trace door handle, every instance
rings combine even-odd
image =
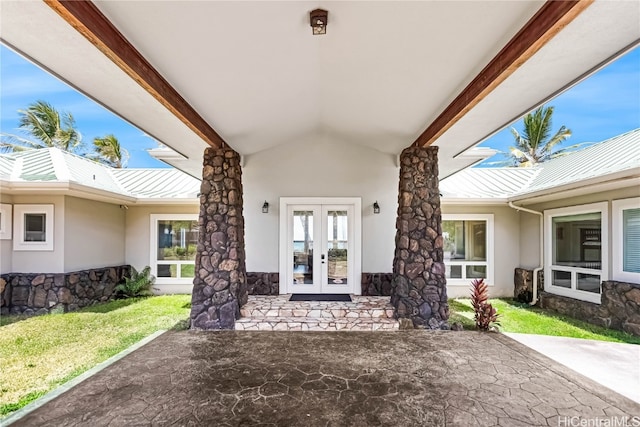
[[[325,262],[325,254],[321,254],[321,263],[324,264]]]

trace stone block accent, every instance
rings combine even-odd
[[[71,311],[100,302],[104,302],[113,299],[115,286],[130,274],[130,265],[122,265],[74,272],[53,274],[45,273],[33,273],[29,274],[17,273],[3,274],[0,278],[0,306],[1,314],[24,314],[28,315],[45,314],[55,310]]]
[[[565,315],[594,324],[608,328],[620,330],[640,337],[640,284],[636,284],[613,281],[604,281],[602,285],[601,305],[544,292],[540,296],[540,303],[541,307],[552,310]]]
[[[210,147],[205,150],[203,164],[203,177],[201,187],[199,223],[200,230],[195,265],[196,274],[192,293],[191,328],[203,330],[234,329],[235,320],[240,317],[240,307],[247,302],[247,291],[245,257],[243,206],[243,192],[241,174],[240,155],[228,147],[219,149]]]
[[[519,302],[526,303],[531,303],[533,296],[533,270],[529,270],[521,268],[516,268],[514,274],[514,299]],[[543,270],[538,271],[538,296],[543,290]]]
[[[364,273],[363,271],[361,281],[362,296],[391,296],[391,285],[393,277],[393,273]]]
[[[352,296],[352,301],[348,302],[302,301],[289,301],[289,295],[266,296],[256,295],[251,295],[248,302],[241,310],[242,318],[236,321],[236,329],[241,330],[268,331],[389,331],[399,329],[399,322],[394,319],[394,309],[389,303],[389,297],[365,296]]]
[[[246,272],[247,282],[247,287],[248,295],[279,295],[279,272]],[[363,272],[361,276],[361,286],[362,296],[391,296],[391,291],[392,273],[371,273]]]
[[[443,245],[437,159],[438,147],[412,147],[403,150],[400,159],[400,174],[394,262],[393,263],[393,278],[391,286],[391,302],[396,310],[397,318],[409,318],[415,327],[435,329],[448,329],[447,320],[449,316],[446,287],[445,268],[443,260]]]
[[[279,295],[279,273],[259,272],[246,272],[248,295]]]

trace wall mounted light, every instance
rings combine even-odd
[[[373,213],[375,214],[379,214],[380,212],[380,207],[377,201],[375,201],[373,205]]]
[[[265,200],[264,204],[262,206],[262,213],[268,213],[269,207],[269,203]]]
[[[312,33],[315,35],[319,35],[326,34],[326,28],[328,21],[328,11],[321,9],[316,9],[310,12],[310,24],[312,28]]]

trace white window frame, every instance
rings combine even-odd
[[[469,286],[470,282],[473,278],[466,278],[466,265],[486,265],[486,275],[485,282],[490,286],[494,286],[494,258],[494,214],[442,214],[442,221],[486,221],[486,261],[445,261],[445,264],[462,266],[463,278],[453,278],[447,277],[447,285],[456,286]]]
[[[546,210],[544,211],[545,259],[545,265],[544,272],[545,282],[544,286],[545,290],[551,293],[576,299],[599,304],[601,303],[601,293],[597,294],[577,289],[577,274],[581,273],[600,276],[600,284],[604,281],[608,280],[608,257],[609,259],[608,243],[609,239],[608,202],[598,202],[589,204]],[[576,267],[557,265],[553,265],[553,243],[554,239],[552,223],[554,217],[558,217],[583,214],[589,214],[592,213],[601,213],[601,266],[600,270]],[[552,285],[552,275],[554,270],[567,272],[571,272],[571,288],[566,288]]]
[[[180,277],[180,268],[178,268],[176,273],[178,277],[158,277],[158,264],[165,264],[169,263],[178,265],[189,264],[195,264],[195,261],[173,260],[169,262],[157,261],[158,237],[157,233],[159,220],[170,220],[183,221],[187,220],[194,221],[198,221],[198,214],[150,214],[150,265],[152,274],[156,277],[156,284],[160,285],[165,284],[192,284],[195,277],[185,278]],[[197,271],[193,273],[197,275]]]
[[[630,272],[623,271],[623,210],[640,208],[640,197],[626,199],[614,200],[612,202],[612,279],[615,280],[634,283],[640,283],[640,273]]]
[[[12,237],[12,205],[2,203],[0,206],[0,240],[10,240]]]
[[[13,242],[13,247],[14,251],[54,251],[54,204],[14,204],[13,233],[14,237]],[[25,241],[24,236],[25,229],[24,218],[26,214],[45,214],[45,242],[37,242]]]

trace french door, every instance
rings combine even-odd
[[[306,201],[317,201],[312,199],[297,200],[290,198],[281,211],[281,268],[281,289],[283,293],[359,293],[360,281],[356,282],[360,275],[360,245],[359,218],[356,222],[356,203],[329,203],[343,200],[329,199],[320,200],[325,203],[294,203]]]

